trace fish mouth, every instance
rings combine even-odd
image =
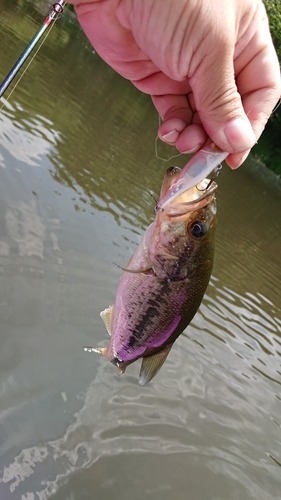
[[[206,178],[199,183],[195,186],[181,193],[177,196],[173,196],[173,200],[166,204],[165,203],[165,208],[161,208],[162,202],[163,197],[156,206],[155,209],[156,212],[164,213],[170,217],[173,217],[183,215],[194,210],[196,210],[205,206],[209,203],[214,196],[214,191],[218,188],[217,184],[213,181]]]
[[[158,211],[164,209],[174,202],[180,194],[188,192],[205,181],[205,180],[213,171],[212,181],[217,174],[221,167],[221,163],[228,155],[228,153],[223,151],[213,143],[209,143],[196,153],[184,167],[182,170],[178,169],[180,173],[170,176],[164,186],[169,188],[167,189],[161,190],[161,196],[157,206]]]

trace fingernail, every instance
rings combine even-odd
[[[233,171],[234,170],[240,167],[246,159],[248,157],[249,153],[249,151],[247,151],[247,152],[243,154],[238,158],[236,158],[235,165],[233,165],[230,167]]]
[[[200,143],[198,144],[194,147],[188,150],[182,151],[183,154],[190,154],[198,151],[203,145],[204,144]]]
[[[168,143],[174,144],[179,136],[179,132],[177,130],[173,130],[167,133],[168,134],[161,135],[161,139]]]
[[[224,129],[224,133],[227,140],[234,150],[235,151],[244,151],[251,148],[256,143],[256,138],[250,123],[247,119],[241,118],[237,118],[229,122],[228,122]]]

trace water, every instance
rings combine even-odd
[[[112,365],[97,355],[84,353],[83,345],[105,345],[108,339],[99,312],[113,302],[120,271],[113,263],[124,266],[153,216],[153,195],[157,197],[165,169],[172,164],[184,165],[184,157],[165,162],[156,158],[154,148],[158,119],[149,98],[141,94],[102,63],[92,49],[70,13],[57,24],[9,100],[6,93],[0,119],[0,491],[1,500],[79,500],[134,499],[275,500],[280,498],[281,472],[281,352],[280,180],[252,159],[235,173],[225,166],[219,177],[218,203],[219,211],[215,264],[212,279],[201,307],[193,322],[177,342],[157,377],[145,388],[137,386],[139,363],[132,364],[121,378]],[[33,2],[0,1],[1,54],[0,76],[2,80],[42,21],[47,9],[44,3],[35,11]],[[159,153],[167,159],[171,150],[159,145]]]

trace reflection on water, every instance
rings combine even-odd
[[[141,94],[106,67],[93,52],[72,16],[67,14],[55,28],[19,85],[0,113],[0,412],[0,497],[24,500],[107,499],[119,496],[125,499],[187,499],[222,499],[275,499],[279,497],[281,465],[281,350],[280,181],[252,160],[243,168],[233,173],[225,167],[220,175],[218,195],[219,219],[213,277],[199,312],[192,323],[176,343],[160,374],[144,389],[137,385],[139,367],[137,363],[129,367],[122,377],[117,376],[113,366],[98,356],[83,354],[83,344],[105,345],[107,334],[98,313],[113,301],[120,271],[113,263],[125,264],[153,216],[153,195],[157,197],[166,166],[175,163],[156,160],[154,150],[157,118],[148,97]],[[4,76],[42,20],[31,3],[0,1],[3,42],[8,49],[1,51],[0,79]],[[162,157],[171,153],[160,145]],[[185,158],[176,158],[176,163],[183,166]]]
[[[217,299],[207,298],[194,324],[175,346],[163,375],[145,389],[136,387],[137,369],[131,368],[134,372],[121,380],[113,375],[111,365],[101,363],[94,380],[89,385],[82,398],[83,404],[63,434],[57,439],[22,449],[5,468],[2,480],[14,492],[25,483],[25,491],[35,486],[40,498],[90,498],[94,489],[96,498],[106,498],[118,491],[128,491],[124,498],[150,496],[158,498],[187,498],[182,490],[188,478],[190,498],[197,498],[198,490],[205,499],[213,480],[212,495],[223,498],[275,498],[280,484],[280,426],[280,322],[275,317],[280,311],[261,296],[241,296],[227,289],[220,288],[217,280],[213,280],[211,288]],[[269,304],[272,315],[267,315],[264,310]],[[255,318],[254,326],[249,327],[249,318]],[[205,484],[201,484],[201,477],[207,478]],[[63,401],[67,404],[67,396],[62,394]],[[230,496],[229,491],[232,487],[235,491]],[[268,334],[264,338],[265,327]]]

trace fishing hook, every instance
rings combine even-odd
[[[201,191],[205,191],[209,189],[210,186],[215,180],[218,176],[222,168],[222,164],[220,164],[213,170],[211,178],[207,186],[203,189],[199,189],[197,185],[197,190]]]

